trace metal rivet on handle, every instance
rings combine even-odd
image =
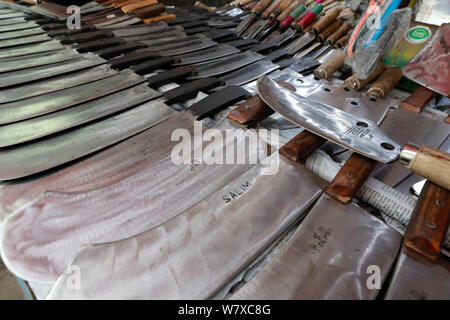
[[[427,227],[429,227],[431,229],[435,229],[437,227],[435,223],[432,221],[427,221]]]
[[[445,206],[445,202],[441,200],[436,200],[436,205],[440,207],[444,207]]]

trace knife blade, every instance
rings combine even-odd
[[[26,36],[19,38],[8,39],[0,41],[0,50],[5,48],[9,48],[11,47],[27,45],[52,40],[52,38],[45,34],[40,34],[36,35]]]
[[[447,189],[450,187],[450,183],[443,173],[450,169],[450,155],[446,153],[424,146],[419,147],[408,144],[402,150],[399,145],[384,134],[373,121],[334,108],[326,104],[311,100],[294,93],[284,88],[265,76],[258,80],[257,86],[259,95],[268,105],[289,120],[318,135],[365,156],[383,163],[390,163],[400,158],[402,163],[413,171],[422,175],[439,185]],[[429,166],[423,165],[433,163],[435,168],[439,168],[443,171],[433,169]]]
[[[78,70],[80,70],[103,64],[107,61],[94,54],[88,54],[80,55],[80,57],[72,60],[60,62],[49,65],[35,67],[23,70],[14,71],[2,74],[0,81],[0,88],[1,88],[24,83],[67,73]]]
[[[13,32],[6,32],[0,33],[0,41],[12,39],[25,37],[35,35],[39,35],[45,33],[43,29],[39,27],[34,27],[36,28],[32,28]]]
[[[21,46],[15,47],[10,48],[0,49],[0,59],[14,57],[23,56],[31,54],[39,53],[48,52],[64,49],[65,48],[59,41],[53,40],[40,43]]]
[[[174,58],[180,59],[178,63],[172,64],[175,66],[180,66],[198,63],[228,56],[234,54],[239,53],[240,50],[230,45],[226,44],[220,44],[211,48],[198,51],[181,55],[174,56]]]
[[[72,107],[34,118],[0,126],[1,137],[0,140],[0,148],[7,147],[30,141],[56,133],[117,113],[161,96],[157,91],[150,89],[145,83],[137,86],[104,96]]]
[[[356,299],[360,300],[375,299],[380,290],[370,290],[366,284],[368,275],[367,268],[372,265],[380,266],[380,280],[382,284],[387,277],[401,243],[401,235],[378,219],[372,216],[355,204],[344,205],[336,201],[327,195],[323,195],[308,214],[288,242],[281,250],[259,273],[232,296],[231,300],[250,299],[254,300],[277,299],[310,299],[314,300],[335,299]]]

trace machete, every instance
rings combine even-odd
[[[180,66],[192,64],[216,59],[235,54],[240,52],[240,50],[232,46],[225,44],[220,44],[211,48],[198,51],[181,55],[174,56],[174,58],[180,59],[178,63],[173,64],[173,66]]]
[[[312,100],[292,92],[279,85],[265,76],[258,80],[257,86],[260,97],[273,109],[289,120],[322,137],[374,160],[384,163],[390,163],[400,158],[402,163],[415,172],[424,176],[435,183],[447,189],[450,188],[449,176],[444,173],[450,171],[450,155],[444,152],[427,147],[408,144],[402,150],[399,145],[384,134],[373,121],[342,111],[324,103]],[[424,166],[424,162],[429,164]]]
[[[45,34],[37,34],[39,35],[24,36],[26,37],[4,40],[0,41],[0,50],[11,47],[21,46],[28,45],[41,42],[45,42],[51,40],[52,38]]]
[[[12,57],[24,56],[26,55],[38,53],[49,52],[63,49],[66,47],[58,41],[54,40],[44,42],[35,44],[20,46],[9,48],[4,49],[0,49],[0,59]]]

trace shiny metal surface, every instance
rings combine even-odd
[[[106,60],[94,54],[88,53],[80,55],[80,58],[69,61],[65,61],[43,66],[39,66],[23,70],[19,70],[6,73],[3,73],[0,79],[0,88],[29,82],[37,80],[67,73],[103,64],[107,62]]]
[[[170,137],[175,129],[184,129],[192,133],[194,117],[190,112],[179,112],[157,125],[90,157],[56,172],[47,175],[4,182],[0,184],[0,213],[10,213],[24,204],[36,198],[46,191],[74,192],[92,190],[116,183],[140,171],[161,159],[168,156],[178,141],[171,141]]]
[[[315,34],[311,34],[309,32],[295,40],[290,44],[286,47],[285,51],[292,55],[294,54],[308,45],[313,42],[315,38]]]
[[[196,75],[190,77],[187,79],[197,79],[207,77],[211,77],[223,74],[224,73],[232,71],[250,64],[264,58],[264,56],[250,51],[244,52],[232,55],[221,61],[208,63],[197,67],[197,71]]]
[[[25,55],[60,50],[66,48],[60,42],[55,40],[34,44],[15,47],[3,49],[0,49],[0,59],[12,57],[23,56]],[[0,64],[2,61],[0,60]]]
[[[20,38],[9,39],[0,41],[0,49],[4,49],[5,48],[19,46],[48,41],[53,39],[52,38],[46,34],[37,34],[39,35],[24,36]]]
[[[63,273],[50,292],[48,299],[80,298],[87,297],[93,298],[146,299],[209,299],[239,273],[276,239],[285,229],[301,216],[321,192],[310,172],[298,163],[292,164],[280,159],[278,174],[274,175],[262,175],[260,166],[256,166],[192,208],[159,226],[129,239],[109,243],[84,246],[72,262],[81,268],[82,277],[81,290],[69,290],[65,284],[67,273]],[[275,162],[278,155],[275,154],[267,159]],[[233,199],[231,194],[242,193]]]
[[[80,55],[76,50],[72,49],[64,49],[50,52],[31,54],[29,55],[9,58],[5,58],[0,61],[0,73],[14,71],[33,67],[42,66],[64,61],[72,60],[76,58],[80,57]]]
[[[47,194],[27,205],[23,212],[36,212],[32,214],[14,214],[3,223],[4,234],[8,234],[10,229],[17,236],[9,235],[2,250],[3,256],[13,269],[24,278],[44,281],[53,280],[63,272],[67,262],[73,258],[84,244],[109,242],[128,238],[157,226],[171,219],[210,195],[244,173],[254,165],[249,163],[237,165],[211,164],[195,161],[185,164],[174,163],[170,154],[130,177],[107,187],[82,193],[78,192],[73,194]],[[65,225],[64,230],[57,228],[50,234],[46,228],[47,223],[40,224],[43,228],[35,228],[25,251],[19,253],[13,243],[23,243],[24,236],[31,225],[42,219],[48,222],[60,220],[65,215]],[[235,135],[225,139],[221,145],[224,149],[233,147]],[[254,150],[254,154],[266,155],[267,151],[265,144],[261,142],[259,148]],[[245,141],[245,134],[241,129],[236,136],[238,143]],[[201,150],[200,144],[196,144],[191,155]],[[47,246],[39,245],[35,240],[41,243],[45,236]],[[35,211],[38,207],[44,209],[39,214]],[[53,248],[56,243],[63,251]],[[210,144],[204,141],[203,148]],[[172,139],[167,137],[166,144]],[[51,259],[41,259],[47,256]],[[19,223],[21,231],[17,229]]]
[[[62,110],[45,115],[14,123],[0,126],[0,147],[6,147],[37,139],[58,132],[119,112],[161,96],[161,93],[149,88],[147,85],[143,84],[132,88],[121,91]]]
[[[5,148],[0,151],[0,179],[5,180],[18,178],[30,175],[55,167],[59,165],[76,159],[104,148],[129,137],[152,126],[173,114],[174,111],[161,102],[155,101],[151,101],[140,106],[106,119],[64,132],[36,142],[22,145],[12,148]]]
[[[4,32],[0,33],[0,47],[2,42],[8,39],[11,39],[25,37],[25,38],[29,36],[42,34],[46,32],[42,28],[38,27],[35,27],[37,28],[33,28],[12,32]]]
[[[385,134],[393,138],[398,144],[403,145],[409,142],[427,145],[438,149],[444,142],[450,134],[450,129],[448,124],[428,117],[424,115],[417,114],[400,109],[396,109],[388,112],[383,122],[381,123],[380,128]],[[384,183],[393,186],[398,184],[411,174],[411,171],[399,163],[394,163],[387,166],[378,166],[374,171],[373,176]]]
[[[198,40],[195,40],[181,44],[177,44],[164,47],[150,47],[157,51],[163,56],[175,56],[200,50],[209,48],[218,44],[216,42],[209,39],[202,39]],[[146,41],[141,41],[144,43]]]
[[[240,52],[240,50],[232,46],[224,44],[220,44],[211,48],[181,55],[175,57],[180,59],[180,63],[173,64],[173,66],[179,66],[197,63],[215,59],[235,54]]]
[[[2,28],[2,26],[12,25],[16,26],[19,24],[28,24],[33,26],[34,27],[39,26],[39,25],[33,22],[28,22],[22,17],[18,17],[20,18],[13,18],[4,20],[0,20],[0,32],[4,32]],[[14,28],[11,30],[20,30],[18,29]],[[20,29],[20,26],[19,27]]]
[[[268,77],[264,76],[258,80],[257,85],[258,92],[261,98],[273,109],[289,120],[325,138],[345,147],[381,162],[388,163],[396,160],[400,152],[400,146],[388,137],[378,128],[376,123],[370,120],[353,115],[323,103],[315,101],[292,92],[279,85]]]
[[[76,72],[71,73],[70,76],[64,75],[54,77],[47,79],[40,80],[27,84],[10,88],[0,89],[0,109],[2,104],[10,102],[29,98],[73,87],[105,78],[118,74],[118,72],[107,65],[102,65],[100,66]]]
[[[367,279],[372,273],[367,272],[369,266],[378,266],[380,270],[381,282],[385,280],[392,266],[401,243],[401,235],[388,226],[353,203],[345,205],[324,194],[308,214],[292,237],[275,257],[249,282],[234,294],[230,299],[317,299],[321,300],[326,299],[375,299],[379,290],[367,288]]]
[[[442,258],[434,263],[428,261],[413,253],[409,256],[403,249],[396,265],[394,274],[389,286],[385,299],[390,300],[450,300],[450,264],[447,258]]]
[[[145,81],[143,77],[139,76],[130,70],[126,69],[117,75],[104,79],[55,92],[9,103],[2,104],[0,108],[0,124],[6,124],[30,118],[59,110],[81,103],[136,85]]]
[[[269,73],[277,69],[278,69],[278,65],[272,63],[269,61],[261,60],[244,67],[222,77],[221,78],[225,83],[227,85],[237,85],[239,86],[247,83],[257,79],[261,76]]]

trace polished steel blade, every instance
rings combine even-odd
[[[146,84],[142,84],[135,87],[117,92],[106,96],[65,109],[45,115],[27,120],[0,126],[0,147],[6,147],[30,141],[74,127],[124,110],[161,96],[161,93],[149,88]]]
[[[173,66],[179,66],[192,64],[211,60],[228,56],[234,54],[238,53],[241,51],[232,46],[224,44],[220,44],[222,45],[215,46],[211,48],[181,55],[174,57],[179,58],[180,63],[173,64]]]
[[[98,80],[118,74],[118,71],[115,70],[106,65],[96,67],[72,73],[41,80],[36,81],[31,83],[18,86],[12,88],[0,89],[0,108],[4,102],[5,103],[29,98],[73,87]]]
[[[6,32],[0,33],[0,46],[2,41],[10,39],[25,37],[25,38],[29,36],[42,34],[46,32],[42,28],[38,27],[35,27],[37,28],[33,28],[12,32]]]
[[[86,297],[96,298],[185,299],[210,299],[240,273],[282,233],[291,224],[304,215],[305,211],[322,192],[310,172],[300,164],[280,160],[278,173],[274,175],[264,175],[264,169],[259,165],[254,167],[190,209],[159,226],[133,237],[119,241],[84,247],[73,261],[85,275],[80,286],[81,290],[73,290],[64,285],[67,273],[63,272],[48,296],[49,299],[79,298]],[[268,158],[266,164],[278,163],[277,154]],[[98,276],[99,271],[103,271],[103,277]],[[122,263],[118,261],[132,261],[132,263]],[[98,286],[99,281],[106,285]],[[298,199],[291,202],[287,199]],[[144,284],[141,279],[147,279]]]
[[[65,61],[49,65],[30,68],[28,69],[3,73],[0,79],[0,88],[19,84],[59,75],[91,67],[105,63],[107,61],[94,54],[89,53],[80,55],[80,58],[68,61]]]
[[[395,269],[394,274],[390,283],[385,299],[390,300],[448,300],[450,296],[450,263],[444,258],[431,262],[413,253],[407,253],[402,249]]]
[[[264,56],[250,51],[246,52],[240,53],[230,56],[223,60],[217,62],[213,62],[202,65],[197,68],[197,74],[188,79],[195,79],[207,77],[211,77],[226,73],[232,71],[250,64],[264,58]]]
[[[385,280],[395,260],[397,252],[401,244],[401,235],[377,218],[372,216],[355,204],[351,203],[345,205],[324,194],[313,207],[299,227],[278,254],[251,280],[234,294],[231,299],[271,300],[275,299],[298,300],[345,300],[349,299],[360,300],[375,299],[380,290],[367,287],[367,282],[369,266],[380,266],[380,283]]]
[[[388,137],[377,127],[377,123],[367,119],[356,116],[333,107],[321,102],[315,101],[292,92],[279,85],[269,78],[265,76],[258,80],[257,85],[258,92],[261,98],[273,109],[290,121],[295,123],[316,134],[363,155],[381,162],[386,163],[395,161],[398,157],[401,150],[400,146]]]
[[[103,96],[144,82],[144,78],[127,69],[114,76],[110,77],[90,83],[81,85],[71,88],[9,103],[1,105],[0,112],[0,124],[6,124],[30,118],[59,110]]]
[[[38,173],[43,171],[74,160],[94,152],[105,148],[140,132],[160,122],[175,113],[172,109],[159,101],[154,100],[104,120],[102,120],[77,128],[75,128],[39,141],[18,146],[0,150],[0,179],[5,180],[19,178]]]
[[[0,59],[5,58],[21,56],[25,56],[25,55],[60,50],[65,48],[60,42],[55,40],[34,44],[15,47],[3,49],[0,49]],[[1,64],[1,59],[0,62]]]
[[[209,39],[202,39],[200,40],[195,40],[191,42],[186,42],[185,44],[181,45],[174,46],[161,51],[159,49],[155,48],[156,51],[160,52],[161,56],[175,56],[180,55],[205,49],[213,47],[217,45],[217,42],[213,41]]]
[[[13,18],[4,20],[0,20],[0,32],[2,32],[4,31],[1,31],[1,27],[4,26],[11,25],[24,24],[28,23],[26,22],[28,21],[23,18],[22,17],[18,18]],[[32,25],[38,26],[38,24],[36,24],[33,22],[29,22],[29,24],[34,24]],[[16,30],[18,29],[13,29]]]
[[[237,70],[220,78],[223,80],[226,85],[235,85],[239,86],[247,83],[257,79],[261,76],[269,73],[277,69],[278,69],[278,65],[272,63],[269,61],[261,60],[247,66]]]
[[[65,49],[49,52],[39,53],[16,57],[9,58],[5,58],[0,60],[0,73],[8,72],[25,69],[33,67],[42,66],[60,62],[65,61],[72,60],[80,57],[80,53],[73,49]]]
[[[25,45],[41,42],[43,42],[51,40],[52,38],[46,34],[39,34],[37,35],[27,36],[20,38],[5,40],[0,41],[0,49]]]

